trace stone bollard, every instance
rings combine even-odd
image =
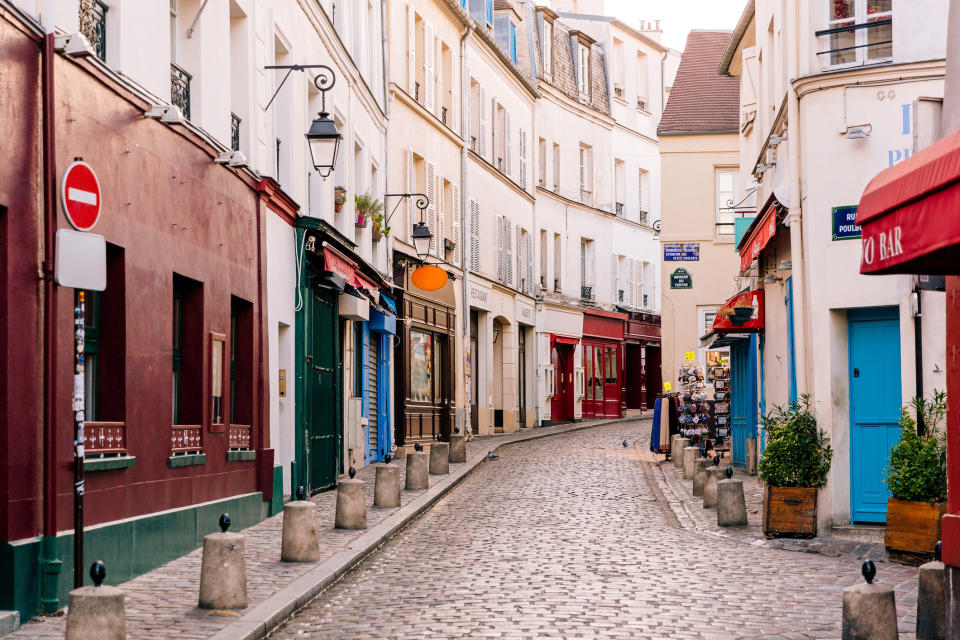
[[[313,562],[319,560],[320,556],[317,511],[316,504],[306,500],[306,491],[302,486],[297,489],[297,500],[284,504],[283,515],[283,523],[281,543],[281,561],[288,562]]]
[[[745,438],[746,460],[746,473],[751,476],[757,476],[757,442],[756,438]]]
[[[742,481],[738,480],[732,480],[732,469],[728,467],[725,471],[726,479],[717,482],[717,502],[718,526],[725,527],[733,527],[744,526],[748,525]]]
[[[429,474],[441,475],[449,473],[449,443],[443,442],[436,442],[430,446],[429,461]]]
[[[429,485],[428,480],[428,453],[421,451],[413,451],[406,454],[406,489],[413,490],[427,489]]]
[[[356,472],[354,468],[350,466],[349,473],[349,479],[338,480],[335,519],[335,528],[342,529],[366,529],[366,506],[364,488],[364,482],[354,478]]]
[[[683,449],[682,476],[683,478],[688,480],[693,478],[694,470],[694,463],[700,455],[700,451],[698,447],[692,446],[688,446]]]
[[[65,636],[67,640],[126,640],[124,592],[118,588],[101,584],[105,576],[105,569],[102,562],[98,561],[91,566],[90,574],[95,586],[80,587],[69,592],[68,607]]]
[[[703,496],[703,508],[717,508],[717,500],[718,484],[725,476],[724,469],[718,466],[711,466],[706,469],[707,478],[704,485]]]
[[[450,435],[449,452],[449,463],[466,463],[466,436],[462,435]]]
[[[395,465],[393,466],[386,464],[376,466],[375,475],[374,502],[374,507],[399,507],[401,503],[400,467]]]
[[[681,437],[680,434],[673,434],[670,438],[670,452],[671,460],[675,462],[679,451],[677,447],[678,447],[678,439]]]
[[[694,461],[693,492],[694,496],[704,496],[704,489],[707,478],[707,469],[713,462],[708,458],[699,458]]]
[[[945,564],[940,561],[941,542],[938,542],[935,548],[935,560],[924,564],[919,568],[918,581],[917,616],[916,636],[917,640],[946,640],[946,600],[945,596],[946,580]]]
[[[895,595],[892,586],[872,583],[877,570],[871,560],[863,563],[862,572],[867,584],[858,584],[845,588],[842,595],[842,640],[898,640],[898,634]]]
[[[676,443],[676,447],[672,449],[674,466],[678,468],[683,468],[683,463],[684,451],[689,444],[689,439],[678,434]]]
[[[226,532],[231,523],[229,515],[225,513],[220,516],[219,525],[222,532],[209,534],[204,537],[203,545],[199,599],[199,607],[206,609],[238,609],[247,607],[247,595],[246,572],[244,552],[244,535]]]

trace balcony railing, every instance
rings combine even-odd
[[[615,212],[617,216],[621,216],[623,215],[624,203],[620,202],[616,202],[615,205]]]
[[[735,233],[735,224],[731,222],[732,223],[725,223],[718,222],[716,225],[716,236],[733,236]]]
[[[471,136],[471,140],[470,147],[473,152],[480,154],[479,143],[479,139],[475,136]]]
[[[84,422],[84,443],[85,455],[96,454],[109,454],[126,453],[125,434],[125,422]]]
[[[175,63],[171,61],[171,103],[179,108],[185,118],[190,120],[190,84],[192,77],[189,73]]]
[[[846,64],[858,62],[858,57],[863,57],[862,61],[881,60],[892,56],[892,18],[874,18],[856,25],[852,20],[847,24],[814,32],[816,37],[828,37],[831,48],[826,50],[817,52],[818,56],[830,55],[828,65]],[[865,37],[858,38],[857,31],[866,30]],[[860,49],[868,48],[863,56]],[[856,44],[859,38],[860,44]]]
[[[415,82],[414,89],[414,95],[415,101],[420,102],[420,84],[419,82]]]
[[[240,148],[240,129],[241,119],[235,113],[231,113],[231,149],[238,152]]]
[[[591,204],[591,197],[592,195],[590,191],[582,188],[580,190],[580,199],[581,203],[586,204]]]
[[[106,14],[108,10],[108,6],[99,0],[79,0],[79,23],[80,31],[90,44],[101,61],[106,61]]]
[[[647,98],[637,97],[637,109],[644,111],[648,111],[647,102]]]
[[[623,304],[625,296],[625,292],[623,289],[619,289],[618,292],[618,302]]]
[[[639,213],[639,222],[643,224],[647,224],[648,222],[648,212],[644,210],[640,210]]]
[[[198,451],[202,450],[202,427],[198,425],[173,425],[171,428],[171,450],[174,452],[179,452]]]
[[[553,284],[553,288],[554,292],[561,292],[560,279],[555,279]]]
[[[228,432],[228,448],[233,449],[251,449],[251,425],[240,425],[230,424]]]
[[[593,292],[592,285],[581,285],[581,298],[584,300],[593,300]]]
[[[441,120],[444,125],[448,125],[447,117],[448,119],[448,108],[442,105],[441,110]]]
[[[614,94],[616,98],[623,99],[624,91],[623,86],[621,85],[615,84],[614,87]]]

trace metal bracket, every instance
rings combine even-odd
[[[269,65],[264,67],[265,70],[274,69],[284,69],[288,70],[282,81],[278,86],[270,100],[264,109],[264,111],[269,109],[285,82],[293,71],[303,71],[307,69],[323,69],[324,71],[316,75],[313,80],[315,86],[321,92],[323,102],[321,111],[326,113],[325,102],[325,97],[326,91],[331,90],[336,81],[336,77],[333,71],[329,66],[320,64],[312,65],[296,65]]]
[[[384,201],[390,197],[396,197],[401,198],[401,201],[407,198],[416,197],[417,199],[414,204],[420,211],[421,217],[421,221],[425,221],[425,211],[429,206],[430,202],[428,197],[422,193],[389,193],[384,195]],[[400,201],[397,203],[386,218],[383,224],[388,224],[400,203]]]

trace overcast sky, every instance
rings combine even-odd
[[[708,29],[733,30],[746,4],[746,0],[606,0],[604,4],[604,12],[608,15],[617,17],[635,28],[640,20],[660,20],[663,33],[662,43],[679,51],[683,50],[687,33],[693,29]]]

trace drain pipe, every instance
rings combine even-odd
[[[468,193],[467,160],[468,105],[470,98],[468,94],[469,86],[466,70],[466,42],[472,33],[474,28],[471,23],[460,37],[461,120],[460,124],[461,146],[461,187],[460,192],[461,226],[460,230],[463,310],[462,318],[464,349],[464,375],[471,363],[478,355],[470,353],[470,333],[469,276],[468,236],[467,231],[470,215]],[[463,433],[468,441],[472,439],[471,391],[469,383],[464,389],[465,409],[464,407]],[[467,375],[460,376],[465,380]],[[473,380],[471,371],[471,385]]]
[[[43,533],[41,549],[41,609],[45,612],[54,612],[59,608],[58,585],[62,562],[58,557],[57,540],[57,472],[58,466],[57,443],[57,397],[56,391],[57,353],[57,287],[54,280],[56,230],[57,226],[54,73],[54,34],[51,29],[44,36],[42,54],[42,99],[43,107],[42,122],[44,225],[43,235],[44,257],[42,268],[44,306],[43,311],[43,496]]]

